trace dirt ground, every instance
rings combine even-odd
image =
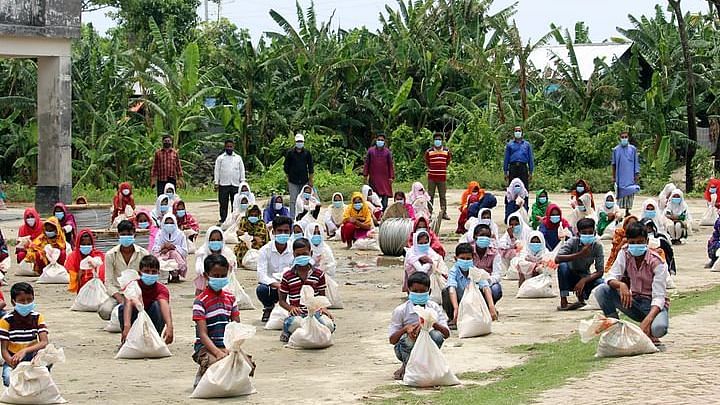
[[[392,373],[399,365],[387,340],[387,328],[392,309],[405,300],[400,288],[402,276],[402,261],[384,260],[378,265],[379,253],[348,251],[337,242],[331,242],[338,262],[337,278],[346,309],[333,311],[337,325],[334,347],[318,351],[301,351],[284,348],[278,338],[280,332],[263,330],[259,310],[241,312],[242,320],[258,327],[258,334],[244,346],[257,362],[255,383],[258,393],[249,397],[229,400],[250,403],[278,403],[291,400],[301,403],[338,403],[357,402],[368,396],[378,386],[393,384]],[[191,311],[194,290],[191,281],[170,286],[175,328],[175,341],[170,347],[173,357],[154,360],[113,360],[121,336],[102,331],[105,324],[95,313],[69,312],[73,297],[60,285],[36,285],[38,310],[44,314],[49,326],[51,342],[65,348],[67,362],[53,367],[53,376],[66,399],[75,403],[109,402],[134,404],[147,403],[188,403],[196,367],[191,358],[194,333]],[[493,334],[484,337],[459,340],[455,332],[442,349],[455,372],[486,371],[514,365],[524,361],[521,355],[508,353],[506,349],[514,345],[556,340],[574,332],[579,320],[590,316],[589,312],[560,313],[556,311],[558,298],[522,300],[514,298],[517,282],[504,281],[504,298],[499,302],[500,320],[493,325]],[[711,273],[702,268],[706,260],[706,242],[712,228],[704,227],[690,236],[688,243],[675,249],[678,271],[676,282],[679,290],[702,288],[720,282],[720,273]],[[454,231],[458,215],[457,204],[461,190],[449,191],[451,221],[443,222],[442,239],[448,251],[452,252],[457,241]],[[209,202],[188,204],[188,211],[198,217],[204,230],[217,220],[217,204]],[[684,336],[673,333],[673,322],[665,341],[668,353],[684,351]],[[256,282],[255,272],[240,270],[239,275],[246,289],[260,308],[254,293]],[[4,234],[10,239],[16,235],[20,220],[0,222]],[[705,204],[702,200],[689,201],[695,221],[701,217]],[[567,195],[550,195],[551,200],[568,209]],[[20,280],[14,266],[8,276],[10,283]],[[503,206],[494,209],[495,220],[502,219]],[[190,258],[190,274],[194,274],[194,258]],[[9,287],[2,287],[3,292],[9,301]],[[635,213],[644,198],[637,197]],[[638,358],[628,358],[625,363],[639,362]],[[605,252],[609,253],[609,242],[605,241]],[[453,254],[449,254],[448,262],[451,267]],[[500,202],[503,193],[496,193]]]

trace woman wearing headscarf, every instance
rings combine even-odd
[[[528,206],[526,206],[525,201],[529,194],[521,179],[515,178],[510,183],[506,191],[505,202],[505,223],[511,214],[523,208],[527,217]]]
[[[152,219],[152,215],[145,209],[139,209],[136,214],[133,220],[136,230],[141,231],[148,231],[149,233],[148,246],[142,246],[150,251],[154,245],[154,241],[156,236],[159,229],[156,225],[154,220]]]
[[[720,179],[715,178],[711,178],[708,182],[704,195],[704,197],[708,205],[709,206],[713,206],[717,209],[720,209],[720,200],[718,197],[718,192],[720,189]]]
[[[337,192],[332,195],[332,202],[330,208],[326,212],[324,221],[327,234],[329,238],[335,237],[338,229],[342,226],[344,215],[346,208],[342,194]]]
[[[632,215],[625,217],[622,226],[616,229],[613,236],[611,251],[605,264],[604,271],[605,273],[609,272],[613,265],[622,247],[627,243],[625,235],[626,231],[630,225],[638,221],[638,218]]]
[[[33,270],[38,274],[42,274],[42,271],[49,262],[45,252],[45,246],[50,245],[55,248],[60,250],[60,255],[58,261],[59,264],[64,264],[67,257],[66,248],[67,250],[67,244],[64,233],[59,221],[55,216],[50,216],[43,224],[43,231],[29,246],[24,261],[33,264]]]
[[[199,222],[186,210],[186,204],[181,200],[177,200],[173,207],[173,212],[176,217],[179,230],[183,232],[188,237],[189,241],[194,242],[200,230]]]
[[[372,215],[374,219],[374,223],[377,224],[380,220],[382,216],[383,210],[382,202],[380,198],[374,191],[371,187],[367,185],[363,185],[361,189],[362,195],[364,199],[365,203],[371,211]]]
[[[17,244],[15,251],[16,252],[17,264],[23,261],[27,253],[27,247],[34,240],[43,233],[43,224],[39,214],[35,208],[26,208],[23,215],[23,222],[18,231],[18,238],[29,238],[28,242],[22,246]]]
[[[289,209],[284,205],[282,196],[280,195],[273,194],[269,200],[265,209],[263,213],[263,219],[266,224],[270,225],[275,217],[280,216],[284,216],[289,217],[290,213]]]
[[[656,209],[660,212],[664,212],[665,208],[666,208],[672,192],[677,188],[673,183],[669,183],[664,186],[663,190],[659,194],[657,200],[657,204],[655,205]]]
[[[456,234],[462,234],[465,230],[467,222],[470,218],[469,213],[469,207],[471,206],[479,201],[479,196],[476,194],[471,194],[466,201],[465,207],[458,218],[458,225],[456,230]]]
[[[260,209],[257,205],[252,205],[247,211],[246,215],[241,218],[237,230],[238,239],[246,233],[253,238],[251,245],[253,249],[259,250],[261,248],[271,239],[267,227],[260,217],[261,214]],[[247,245],[241,240],[240,243],[236,244],[234,250],[238,263],[242,263],[243,258],[249,249]]]
[[[569,218],[569,223],[573,233],[578,234],[577,224],[581,219],[588,218],[592,219],[597,224],[597,216],[593,207],[592,206],[592,200],[590,194],[586,193],[581,195],[576,202],[576,206],[572,211]]]
[[[497,243],[500,236],[499,228],[492,218],[492,210],[489,208],[484,208],[480,210],[477,218],[473,217],[468,219],[465,225],[466,232],[464,236],[461,237],[459,242],[463,244],[463,242],[472,244],[475,242],[474,235],[474,229],[479,224],[484,224],[490,227],[494,246],[497,246]]]
[[[604,239],[610,239],[618,225],[622,222],[623,216],[623,212],[619,209],[614,192],[609,192],[605,194],[604,200],[599,209],[596,231],[599,236]]]
[[[200,294],[207,286],[207,281],[204,277],[204,259],[213,254],[220,254],[226,258],[229,264],[229,273],[237,270],[237,263],[236,256],[231,248],[225,245],[223,230],[217,226],[211,226],[207,231],[205,237],[205,243],[195,252],[196,260],[195,269],[197,274],[194,283],[196,290],[196,296]]]
[[[77,248],[70,253],[65,261],[64,266],[68,271],[70,278],[69,277],[68,291],[76,293],[89,281],[94,278],[93,272],[97,272],[97,276],[104,282],[105,278],[105,267],[104,269],[105,256],[103,252],[96,248],[95,241],[95,237],[91,230],[87,229],[82,229],[79,233],[75,244]],[[92,257],[100,259],[102,263],[99,267],[92,269],[81,269],[81,261],[88,257]]]
[[[665,209],[664,213],[667,220],[667,231],[671,239],[673,244],[680,244],[682,239],[686,239],[691,231],[692,218],[687,204],[684,199],[684,195],[682,191],[678,189],[672,191],[670,199]]]
[[[570,206],[573,210],[577,206],[577,202],[582,195],[586,194],[590,194],[591,207],[595,210],[595,206],[592,191],[589,184],[583,179],[578,179],[573,189],[570,194]]]
[[[550,202],[548,194],[544,189],[541,189],[536,192],[536,200],[532,207],[530,215],[530,224],[533,229],[537,229],[542,221],[543,217],[544,217]]]
[[[426,192],[424,187],[422,183],[418,182],[414,182],[411,187],[411,191],[408,196],[408,203],[412,205],[417,217],[421,215],[427,217],[431,217],[431,211],[430,207],[431,201],[430,195]]]
[[[666,235],[659,233],[655,227],[655,224],[649,219],[645,219],[640,222],[646,229],[648,233],[649,239],[648,247],[655,250],[667,264],[669,273],[673,275],[676,274],[676,267],[674,259],[674,252],[670,241]]]
[[[236,223],[243,217],[245,216],[248,207],[256,203],[255,195],[252,193],[249,184],[245,181],[241,181],[238,192],[233,199],[232,210],[232,215],[229,215],[222,227],[226,229]]]
[[[572,235],[568,221],[562,216],[562,212],[559,206],[551,202],[548,207],[545,215],[538,229],[543,235],[545,239],[547,249],[551,251],[555,249],[562,240],[564,240]]]
[[[419,230],[413,234],[413,246],[406,249],[406,253],[404,263],[404,274],[402,288],[402,292],[408,292],[407,281],[408,277],[417,271],[423,272],[429,275],[435,269],[442,271],[438,268],[443,262],[443,258],[436,252],[432,248],[430,244],[430,234],[425,230]]]
[[[132,186],[127,182],[123,182],[118,186],[118,190],[116,194],[113,198],[113,204],[112,211],[111,222],[114,221],[117,216],[121,214],[124,214],[127,206],[130,206],[134,211],[136,207],[134,199],[132,192]]]
[[[321,225],[316,222],[306,225],[304,236],[311,244],[312,258],[314,262],[314,267],[318,268],[333,278],[335,275],[337,264],[332,250],[329,245],[325,242],[323,238]]]
[[[705,266],[705,268],[712,268],[717,260],[718,258],[718,251],[720,248],[720,217],[715,222],[713,228],[713,232],[710,237],[708,241],[707,246],[708,257],[710,261]]]
[[[183,233],[178,229],[177,220],[172,213],[167,213],[162,220],[162,226],[160,230],[157,234],[152,248],[152,252],[158,259],[163,261],[174,260],[179,268],[175,271],[171,272],[171,282],[175,282],[179,281],[181,276],[185,278],[187,270],[187,258],[188,254],[187,245],[187,239]]]
[[[477,202],[484,196],[485,190],[480,188],[478,181],[472,181],[468,183],[467,188],[461,196],[458,208],[461,214],[458,219],[458,225],[456,233],[461,234],[465,232],[465,224],[469,218],[468,212],[468,208],[471,203]]]
[[[557,267],[553,260],[547,259],[546,254],[549,252],[546,247],[546,242],[542,233],[538,231],[532,231],[528,236],[528,241],[520,252],[513,261],[510,266],[518,269],[518,286],[521,286],[525,280],[537,276],[542,272],[544,268],[553,268]]]
[[[76,222],[74,217],[72,213],[70,213],[65,204],[61,202],[59,202],[54,205],[53,212],[54,216],[58,219],[60,225],[65,235],[65,239],[70,246],[72,247],[74,243],[74,238],[76,234],[77,230]]]
[[[439,237],[430,229],[428,219],[424,217],[420,216],[415,219],[412,231],[408,237],[407,247],[412,247],[414,242],[414,235],[419,231],[424,230],[429,234],[430,238],[430,245],[433,250],[434,251],[444,258],[446,256],[446,252],[444,247],[441,242]]]
[[[407,200],[404,192],[400,191],[396,191],[393,197],[394,203],[388,207],[385,211],[383,218],[390,217],[399,218],[397,217],[406,218],[411,218],[414,222],[416,215],[413,207]]]
[[[171,183],[167,183],[164,188],[164,195],[168,196],[169,202],[169,206],[173,206],[176,201],[181,199],[181,197],[177,194],[175,186]]]
[[[655,199],[649,198],[643,202],[642,207],[642,213],[640,218],[641,220],[647,218],[651,219],[655,223],[655,227],[659,233],[663,233],[667,235],[665,224],[664,216],[663,215],[664,211],[658,209],[659,205]]]
[[[167,195],[161,194],[156,200],[155,207],[151,213],[151,218],[156,228],[161,228],[161,222],[163,217],[170,212],[171,205],[170,204],[170,200]]]
[[[349,249],[352,245],[356,240],[367,238],[368,234],[373,227],[373,216],[370,208],[363,198],[362,193],[354,192],[351,197],[351,204],[346,207],[343,219],[343,224],[341,230],[341,240],[346,243]]]
[[[304,185],[300,193],[297,197],[295,202],[296,206],[295,210],[296,216],[295,221],[299,221],[303,220],[304,223],[317,220],[321,207],[321,201],[310,185]],[[311,215],[313,219],[304,219],[307,214]]]
[[[525,246],[528,238],[532,229],[524,221],[521,215],[517,213],[513,213],[508,217],[506,230],[498,240],[497,245],[499,253],[502,259],[502,268],[504,273],[510,265],[511,260],[519,254]]]

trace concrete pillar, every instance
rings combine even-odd
[[[43,214],[49,213],[55,203],[61,201],[70,204],[72,197],[71,136],[71,56],[48,56],[38,58],[37,103],[38,137],[38,181],[36,192],[35,205],[39,212]],[[69,46],[70,40],[66,40]]]

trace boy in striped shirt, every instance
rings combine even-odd
[[[0,338],[3,361],[3,384],[8,387],[10,383],[10,373],[20,362],[32,360],[38,351],[46,347],[48,343],[48,332],[43,316],[35,311],[34,294],[33,288],[29,283],[21,282],[13,285],[11,289],[11,299],[14,307],[13,311],[5,315],[0,321]]]

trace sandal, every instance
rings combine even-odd
[[[586,306],[586,303],[582,302],[575,302],[565,307],[559,306],[557,308],[558,311],[571,311],[576,310],[585,306]]]
[[[394,372],[393,377],[396,380],[402,380],[404,377],[405,369],[405,365],[402,365],[399,369]]]

